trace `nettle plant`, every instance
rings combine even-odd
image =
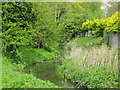
[[[120,33],[119,26],[120,28],[120,26],[117,25],[120,23],[120,21],[118,19],[118,13],[120,12],[117,12],[110,17],[103,19],[96,19],[92,21],[93,20],[88,20],[82,24],[82,27],[81,27],[83,31],[91,31],[91,34],[95,36],[96,37],[103,36],[103,31],[107,32],[108,33],[112,32],[115,33]]]

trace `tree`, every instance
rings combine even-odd
[[[61,16],[60,21],[59,19],[59,23],[62,24],[58,26],[62,27],[61,30],[61,38],[62,36],[64,40],[68,40],[69,42],[69,40],[78,36],[82,33],[81,27],[82,23],[86,21],[88,19],[92,20],[97,18],[101,18],[102,16],[102,12],[101,7],[102,3],[100,2],[93,2],[95,3],[91,2],[72,2],[68,3],[65,3],[64,12]]]
[[[2,42],[3,46],[3,52],[8,52],[10,54],[15,54],[16,52],[16,48],[17,48],[23,45],[28,45],[30,41],[29,42],[29,38],[30,38],[28,34],[31,27],[28,26],[32,26],[35,20],[35,16],[33,12],[32,11],[32,3],[28,2],[29,3],[25,2],[3,2],[2,5],[2,30],[3,44]]]
[[[118,12],[118,2],[109,2],[110,6],[111,7],[107,7],[107,17],[112,16],[117,10]]]
[[[50,9],[49,3],[45,2],[41,2],[39,3],[34,3],[34,9],[36,16],[37,19],[34,25],[34,27],[30,32],[32,36],[32,39],[31,46],[39,48],[44,48],[57,47],[58,43],[57,43],[59,38],[58,38],[57,34],[58,36],[59,34],[55,28],[56,28],[56,22],[54,18],[55,17],[53,13],[51,7]]]

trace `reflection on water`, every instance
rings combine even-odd
[[[37,63],[27,67],[26,70],[27,73],[33,73],[33,75],[34,75],[38,78],[42,79],[43,80],[48,80],[53,83],[54,83],[59,86],[61,87],[68,88],[75,88],[75,85],[69,81],[66,81],[63,76],[62,76],[57,73],[57,70],[58,64],[50,62],[46,62],[48,63]]]

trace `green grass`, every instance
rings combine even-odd
[[[97,38],[91,37],[83,37],[76,39],[72,41],[69,42],[69,44],[68,42],[66,46],[69,47],[74,47],[72,46],[78,47],[82,47],[87,48],[92,47],[97,45],[101,45],[102,41],[103,43],[103,38],[101,37]]]
[[[28,65],[32,64],[37,61],[43,61],[52,60],[55,56],[59,55],[59,51],[53,48],[49,48],[49,50],[47,49],[31,48],[25,47],[21,47],[19,48],[18,48],[16,52],[17,52],[17,53],[16,57],[15,55],[10,57],[4,56],[3,54],[2,63],[3,61],[2,68],[2,87],[5,88],[58,88],[58,86],[54,84],[49,81],[44,81],[37,78],[32,74],[28,74],[24,73],[24,68]]]
[[[9,61],[10,60],[5,57],[3,57],[3,61],[2,70],[3,70],[2,75],[2,87],[5,88],[57,88],[59,87],[54,84],[48,81],[44,81],[37,78],[31,74],[22,73],[21,71],[22,71],[25,65],[21,64],[10,63]]]

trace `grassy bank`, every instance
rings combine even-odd
[[[74,47],[79,48],[80,47],[89,49],[90,48],[94,46],[98,46],[102,44],[103,42],[103,38],[101,37],[97,38],[91,37],[83,37],[81,38],[77,38],[73,40],[68,43],[67,43],[66,47],[73,48]]]
[[[76,83],[77,87],[97,88],[114,88],[118,87],[118,54],[118,50],[114,48],[108,48],[107,45],[103,44],[102,42],[103,42],[102,38],[101,38],[84,37],[72,41],[67,44],[67,47],[70,47],[71,49],[69,54],[64,61],[64,63],[60,66],[59,70],[60,70],[62,74],[64,74],[66,78],[71,80],[72,82]]]
[[[18,53],[17,56],[15,56],[7,57],[3,55],[2,60],[2,87],[5,88],[58,88],[58,86],[54,84],[49,81],[44,81],[37,78],[32,74],[28,74],[24,73],[24,68],[29,65],[30,65],[35,62],[38,61],[43,61],[52,60],[52,58],[53,58],[59,54],[59,53],[56,49],[44,50],[46,49],[30,48],[22,47],[17,50]]]
[[[2,87],[5,88],[57,88],[59,87],[54,84],[48,81],[44,81],[39,79],[34,76],[35,75],[23,73],[23,68],[26,66],[22,64],[17,64],[9,62],[10,60],[3,56],[2,63],[3,61],[2,68]]]
[[[37,61],[47,61],[51,60],[57,56],[59,55],[59,51],[54,48],[46,49],[48,50],[44,49],[36,48],[20,47],[17,51],[18,51],[17,57],[11,57],[13,58],[12,62],[19,63],[26,65],[29,65],[36,62]]]

